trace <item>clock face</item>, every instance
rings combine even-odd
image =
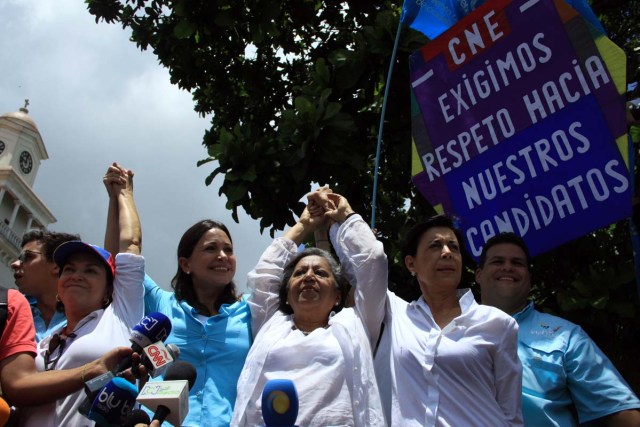
[[[5,148],[5,144],[4,142],[0,140],[0,154],[2,154],[4,152]]]
[[[20,155],[19,161],[20,169],[21,169],[23,173],[28,174],[32,170],[33,164],[32,158],[30,154],[26,151],[22,151]]]

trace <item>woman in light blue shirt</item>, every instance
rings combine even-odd
[[[244,299],[238,297],[233,279],[236,269],[236,259],[229,230],[223,224],[212,220],[202,220],[190,227],[181,238],[177,252],[178,267],[171,284],[175,292],[166,291],[160,288],[147,275],[144,280],[145,294],[145,313],[160,312],[168,316],[172,322],[172,331],[166,342],[176,344],[180,349],[180,360],[189,362],[196,368],[197,378],[189,394],[189,412],[182,426],[229,426],[236,398],[236,385],[250,346],[250,311]],[[112,229],[118,230],[116,221],[126,218],[110,200],[107,236],[108,241]],[[109,185],[110,180],[118,180],[132,173],[115,164],[108,171],[104,181],[110,196]],[[139,222],[137,212],[128,212],[127,219]]]
[[[176,344],[181,350],[180,359],[193,364],[197,372],[196,382],[190,391],[189,412],[183,426],[224,426],[230,423],[236,396],[236,385],[250,346],[250,313],[247,303],[236,296],[233,278],[236,268],[236,261],[229,232],[223,224],[210,220],[204,220],[195,224],[184,233],[178,246],[178,269],[171,283],[175,293],[162,290],[147,276],[145,280],[145,312],[161,312],[171,318],[173,329],[166,342]]]

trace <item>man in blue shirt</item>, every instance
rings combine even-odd
[[[14,271],[14,278],[17,287],[27,298],[30,303],[36,331],[36,342],[50,335],[54,331],[66,325],[66,318],[64,313],[56,310],[56,305],[58,273],[58,268],[53,259],[53,253],[60,244],[73,240],[81,240],[79,235],[39,230],[32,230],[24,234],[22,241],[22,251],[17,259],[10,265]]]
[[[525,426],[574,426],[598,420],[609,426],[640,426],[640,401],[605,355],[580,327],[564,319],[537,311],[527,299],[531,287],[530,272],[530,256],[524,241],[514,233],[502,233],[490,239],[485,245],[480,258],[480,266],[476,272],[476,280],[481,287],[483,304],[495,306],[512,315],[518,323],[518,352],[523,368],[522,408]]]

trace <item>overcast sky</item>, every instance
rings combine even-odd
[[[151,52],[140,52],[129,39],[129,32],[116,25],[96,24],[82,0],[1,0],[0,8],[0,114],[16,111],[29,99],[29,114],[35,120],[49,154],[49,160],[43,162],[33,188],[58,220],[49,229],[80,233],[85,241],[102,245],[106,218],[107,198],[101,179],[109,164],[115,160],[135,171],[135,192],[144,232],[143,249],[148,273],[166,289],[177,268],[175,251],[180,237],[187,228],[200,219],[209,218],[220,220],[230,228],[238,261],[235,281],[243,289],[247,274],[271,240],[267,230],[261,236],[258,223],[240,211],[240,224],[235,223],[225,208],[226,199],[218,196],[220,176],[208,188],[203,181],[217,164],[210,163],[198,168],[195,162],[206,157],[206,150],[200,143],[211,118],[200,118],[194,111],[191,95],[170,84],[168,71],[161,67]]]

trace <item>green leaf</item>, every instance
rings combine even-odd
[[[208,157],[210,158],[199,160],[197,163],[197,167],[199,167],[207,163],[211,162],[215,160],[214,158]]]
[[[239,200],[247,195],[247,187],[242,181],[231,183],[227,183],[225,179],[225,184],[227,184],[226,194],[229,202],[234,202]]]
[[[342,107],[342,105],[338,103],[334,102],[330,102],[326,107],[324,114],[324,119],[329,119],[333,117],[339,113]]]
[[[190,37],[194,34],[195,30],[195,25],[190,21],[186,19],[182,19],[174,28],[174,35],[179,39],[186,39]]]
[[[330,81],[330,73],[324,58],[320,58],[316,61],[315,66],[315,70],[322,83],[328,84]]]
[[[300,96],[295,98],[294,103],[295,108],[300,114],[311,113],[313,110],[313,105],[306,96]]]

